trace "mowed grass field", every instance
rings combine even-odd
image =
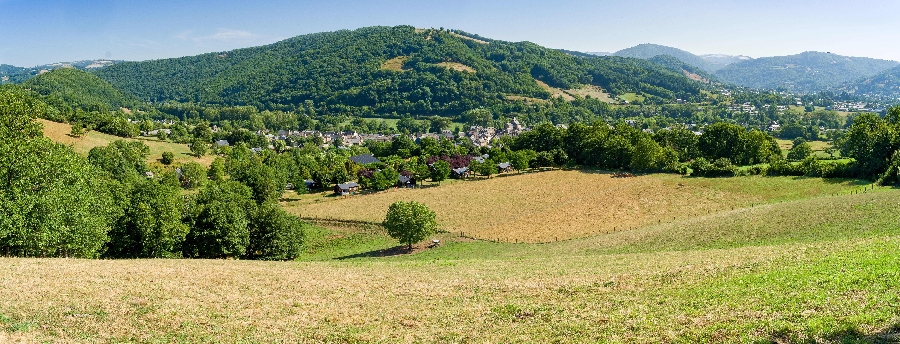
[[[45,136],[56,142],[67,145],[71,145],[76,152],[86,156],[91,149],[98,146],[105,146],[112,142],[117,140],[138,141],[142,142],[149,147],[150,151],[148,158],[148,162],[153,162],[161,159],[163,152],[169,151],[175,153],[175,161],[187,162],[194,161],[209,167],[215,157],[210,155],[199,158],[194,157],[186,144],[181,144],[170,142],[164,142],[160,141],[154,137],[144,137],[129,139],[92,131],[81,137],[74,137],[70,135],[71,131],[71,125],[40,119],[38,120],[43,126],[43,131]]]
[[[309,238],[321,244],[318,252],[296,262],[276,262],[189,260],[134,260],[0,259],[0,342],[243,342],[384,342],[660,342],[896,342],[900,336],[900,190],[882,189],[836,196],[815,194],[812,180],[792,180],[798,183],[794,195],[763,191],[790,201],[745,207],[581,239],[539,244],[512,244],[449,238],[444,245],[411,255],[371,256],[368,252],[397,245],[376,232],[322,231]],[[740,189],[764,182],[747,177],[696,181],[710,188]],[[778,188],[791,188],[790,180],[783,180]],[[818,179],[823,192],[833,187]]]
[[[548,242],[603,234],[711,214],[754,205],[850,192],[860,185],[856,181],[834,181],[824,182],[820,179],[783,177],[757,177],[718,179],[686,178],[676,175],[657,174],[630,178],[612,178],[609,173],[579,170],[502,175],[498,177],[460,182],[449,185],[416,189],[398,189],[380,193],[348,197],[325,197],[320,194],[307,196],[302,201],[285,204],[288,211],[302,217],[381,222],[390,204],[400,200],[422,202],[435,211],[442,230],[480,239],[510,242]]]

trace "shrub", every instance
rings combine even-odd
[[[174,160],[174,154],[171,152],[167,151],[162,153],[161,162],[166,165],[170,165]]]
[[[711,163],[704,158],[699,158],[694,160],[691,165],[692,172],[691,176],[708,177],[716,177],[733,175],[735,172],[735,167],[728,158],[720,158]]]

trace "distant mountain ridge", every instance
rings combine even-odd
[[[772,89],[783,88],[793,91],[804,92],[814,92],[836,87],[848,82],[875,75],[888,69],[898,66],[899,62],[860,57],[850,57],[820,52],[806,52],[794,55],[758,58],[731,64],[715,73],[722,80],[747,87]]]
[[[724,65],[709,61],[689,52],[676,48],[654,44],[641,44],[633,47],[621,50],[612,55],[616,56],[637,58],[646,60],[661,55],[669,55],[687,64],[700,68],[708,73],[712,73],[724,67]]]
[[[9,65],[0,65],[0,83],[22,83],[38,75],[61,68],[72,68],[80,70],[94,70],[104,68],[114,64],[124,62],[118,60],[98,59],[96,60],[86,60],[70,62],[61,62],[36,66],[28,68]]]

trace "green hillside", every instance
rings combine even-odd
[[[555,88],[570,89],[586,84],[598,86],[612,94],[639,93],[661,100],[686,99],[699,94],[698,85],[681,74],[674,73],[647,61],[617,57],[579,57],[526,42],[515,43],[490,40],[457,31],[421,30],[408,26],[374,27],[299,36],[270,45],[180,58],[118,64],[96,71],[97,75],[119,88],[134,94],[143,100],[192,102],[229,105],[251,105],[263,109],[293,110],[311,100],[318,108],[324,104],[333,112],[373,114],[434,114],[457,115],[464,110],[506,102],[507,96],[549,99],[551,94],[538,84],[539,80]]]
[[[26,71],[25,68],[4,64],[0,64],[0,84],[13,83],[17,81],[20,75]]]
[[[707,72],[711,73],[723,67],[722,65],[717,65],[689,52],[680,49],[654,44],[641,44],[634,47],[624,49],[614,53],[615,56],[630,57],[648,60],[654,57],[662,55],[669,55],[689,65],[698,67]]]
[[[23,83],[22,87],[29,89],[38,93],[49,103],[61,109],[72,107],[92,111],[106,111],[113,110],[128,106],[136,101],[134,97],[117,89],[102,79],[91,73],[71,68],[61,68],[37,76]]]
[[[682,73],[695,80],[704,82],[716,80],[716,77],[703,69],[684,62],[670,55],[658,55],[648,59],[649,61],[660,64],[668,69],[677,73]]]
[[[898,65],[897,61],[891,61],[857,57],[847,57],[829,53],[813,52],[806,52],[796,55],[760,58],[732,64],[714,73],[722,80],[749,87],[773,89],[783,87],[793,91],[810,92],[838,86],[846,82],[874,75]]]
[[[862,79],[845,86],[844,90],[852,93],[880,95],[892,97],[900,96],[900,66],[899,66],[873,76]]]

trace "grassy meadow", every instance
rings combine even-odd
[[[332,197],[328,193],[308,195],[286,205],[286,210],[302,217],[381,222],[391,202],[402,200],[412,200],[423,203],[436,212],[442,230],[479,239],[514,242],[545,242],[590,236],[731,210],[737,208],[766,203],[786,201],[816,196],[851,192],[859,183],[852,181],[833,181],[826,183],[819,179],[783,177],[758,177],[719,179],[685,178],[677,175],[656,174],[631,178],[611,178],[610,174],[598,171],[575,170],[569,171],[556,170],[547,172],[503,175],[487,179],[456,181],[452,186],[426,187],[418,189],[400,189],[359,197]]]
[[[385,214],[380,205],[398,199],[426,201],[443,225],[466,226],[474,231],[533,243],[476,240],[453,233],[437,233],[443,244],[432,249],[419,244],[414,254],[405,253],[377,226],[317,228],[308,232],[304,257],[294,262],[211,260],[97,260],[0,258],[0,342],[123,342],[156,343],[238,342],[247,343],[292,342],[666,342],[892,342],[900,339],[900,190],[868,187],[861,182],[779,177],[687,178],[662,174],[620,179],[588,171],[556,171],[451,183],[437,187],[340,198],[306,195],[284,205],[290,211],[307,215],[352,216],[375,221]],[[631,229],[598,233],[591,226],[603,227],[631,223]],[[552,232],[561,240],[546,240]]]
[[[92,147],[105,146],[112,142],[117,140],[138,141],[142,142],[149,147],[150,151],[148,157],[148,162],[154,162],[161,159],[163,152],[169,151],[175,153],[175,161],[186,162],[194,161],[209,167],[215,157],[209,155],[199,158],[194,157],[186,144],[181,144],[170,142],[163,142],[154,137],[124,138],[106,134],[96,131],[91,131],[81,137],[74,137],[70,135],[71,131],[71,125],[40,119],[38,120],[43,126],[44,137],[45,136],[56,142],[72,146],[75,152],[86,156]]]

